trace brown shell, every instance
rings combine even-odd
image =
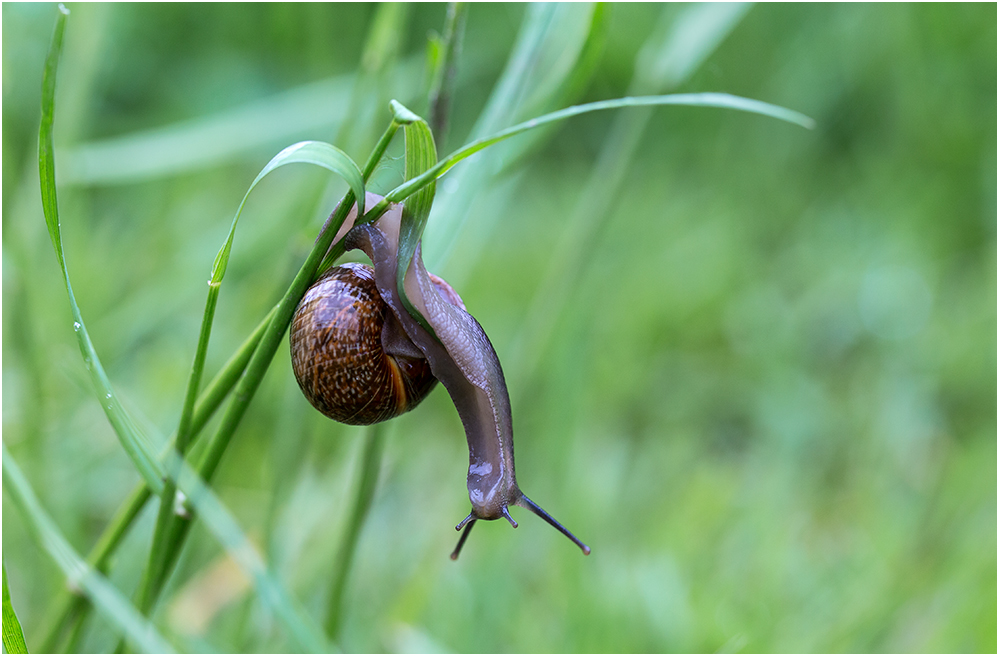
[[[293,370],[304,395],[317,410],[339,422],[355,425],[367,425],[387,420],[410,410],[426,397],[437,382],[426,359],[387,355],[382,348],[382,331],[387,314],[391,311],[378,293],[372,267],[363,264],[350,263],[329,269],[307,292],[296,309],[291,328],[290,339]]]

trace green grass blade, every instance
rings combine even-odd
[[[322,631],[266,566],[263,559],[241,529],[232,515],[192,468],[177,455],[176,451],[171,451],[167,457],[167,467],[171,478],[186,497],[185,504],[195,509],[203,520],[206,527],[253,583],[261,602],[273,612],[299,646],[313,653],[325,653],[329,647]]]
[[[82,590],[107,620],[124,632],[132,642],[144,651],[150,653],[173,653],[171,647],[150,622],[146,620],[110,582],[85,562],[73,549],[44,510],[30,485],[4,444],[2,450],[3,485],[13,501],[19,508],[35,538],[52,557],[68,579],[68,585]]]
[[[627,97],[573,106],[532,119],[506,129],[494,135],[475,141],[442,160],[432,173],[438,178],[460,161],[494,144],[499,143],[509,138],[545,125],[590,112],[630,107],[675,105],[682,106],[723,108],[759,114],[798,125],[810,129],[814,127],[814,120],[796,111],[768,103],[724,93],[710,93],[679,94],[637,97]]]
[[[28,652],[20,623],[13,608],[8,587],[5,563],[2,564],[2,642],[5,653],[16,654],[27,654]]]
[[[410,263],[426,226],[434,199],[436,184],[429,184],[409,197],[404,207],[399,240],[397,285],[400,292],[400,297],[408,312],[433,334],[433,330],[405,295],[403,282]],[[396,114],[396,119],[401,121],[400,117],[412,117],[404,124],[405,138],[405,176],[407,180],[424,173],[437,162],[436,147],[432,133],[427,123],[394,100],[392,104]]]
[[[238,208],[231,225],[229,233],[213,264],[211,282],[220,282],[224,276],[230,253],[239,217],[250,193],[259,181],[272,171],[284,165],[295,163],[309,163],[326,168],[344,179],[352,190],[359,206],[359,210],[363,212],[364,194],[364,178],[359,168],[353,160],[341,150],[325,142],[313,141],[305,141],[289,146],[273,157],[252,182]],[[331,229],[335,235],[340,225],[331,225],[326,229]]]
[[[380,215],[390,202],[401,202],[420,189],[443,175],[459,162],[488,147],[512,137],[546,125],[590,112],[629,107],[660,106],[668,105],[733,109],[778,119],[810,129],[814,127],[814,120],[799,112],[760,101],[722,93],[694,93],[620,98],[573,106],[529,120],[468,144],[445,158],[425,173],[400,185],[387,194],[384,201],[375,206],[363,220],[369,220]]]
[[[151,445],[125,411],[113,390],[92,343],[73,293],[62,243],[56,188],[53,140],[54,104],[56,78],[68,10],[59,4],[59,11],[51,45],[46,61],[43,79],[41,121],[39,132],[39,168],[42,204],[47,226],[63,275],[74,320],[73,327],[97,397],[122,446],[149,487],[158,494],[163,490],[162,468],[156,458]]]
[[[174,448],[183,457],[187,452],[191,442],[193,413],[202,376],[221,282],[213,280],[209,284],[209,289],[194,360],[189,377],[183,406],[176,434]],[[139,600],[139,607],[142,612],[148,614],[153,600],[153,591],[167,566],[166,541],[173,518],[173,508],[176,489],[174,481],[168,478],[165,482],[155,526],[146,570],[140,585]]]

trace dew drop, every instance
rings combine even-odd
[[[73,324],[73,328],[75,332],[78,332],[81,328],[82,327],[80,323],[81,322],[74,322]]]

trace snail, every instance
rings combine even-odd
[[[393,203],[378,221],[351,228],[356,217],[356,205],[350,212],[336,239],[345,235],[345,247],[365,251],[374,267],[354,264],[329,269],[306,293],[295,312],[290,338],[294,373],[304,394],[319,411],[343,423],[366,424],[385,420],[414,408],[440,380],[449,393],[465,429],[469,452],[467,486],[472,509],[455,528],[463,532],[450,558],[456,559],[476,521],[506,518],[515,529],[518,525],[507,510],[514,505],[530,510],[568,537],[587,555],[591,549],[519,490],[515,475],[510,401],[499,360],[486,334],[448,284],[425,270],[419,243],[402,282],[406,298],[428,323],[432,333],[407,311],[397,287],[397,263],[403,206]],[[369,192],[365,205],[371,208],[383,198]]]

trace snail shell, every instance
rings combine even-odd
[[[366,425],[388,420],[416,407],[434,387],[437,381],[422,353],[409,342],[392,312],[378,292],[373,269],[365,264],[347,263],[330,269],[305,293],[294,314],[290,335],[292,367],[300,388],[313,406],[328,417],[345,424]],[[461,299],[447,283],[436,276],[431,276],[435,287],[448,302],[464,309]]]

